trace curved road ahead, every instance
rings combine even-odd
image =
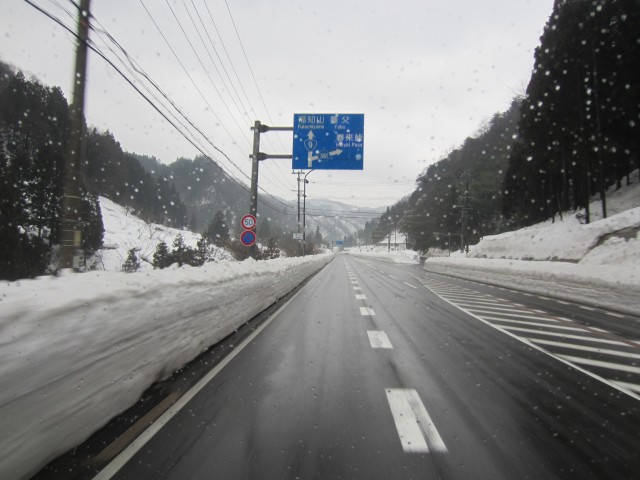
[[[640,319],[427,273],[413,265],[401,266],[341,254],[318,274],[227,359],[178,404],[144,437],[139,438],[100,474],[99,479],[340,479],[640,479]]]

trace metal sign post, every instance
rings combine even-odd
[[[253,151],[251,156],[252,160],[252,170],[250,192],[250,215],[257,218],[258,186],[259,161],[271,158],[288,159],[292,158],[292,155],[269,155],[260,152],[260,133],[264,133],[268,131],[292,131],[294,127],[272,127],[261,124],[261,121],[256,120],[253,128],[254,134]],[[257,248],[254,241],[251,245],[250,257],[255,258],[257,254]],[[254,226],[254,235],[256,235]]]
[[[252,129],[254,133],[253,150],[251,155],[252,161],[252,169],[250,195],[250,215],[257,217],[259,161],[270,159],[292,159],[292,169],[312,170],[316,169],[363,170],[364,126],[364,114],[294,114],[294,127],[273,127],[264,125],[257,119]],[[260,153],[260,134],[270,131],[294,131],[292,155]],[[253,246],[250,255],[255,258],[258,250]],[[303,247],[304,248],[305,233],[303,230]],[[300,220],[298,216],[298,230],[300,230]],[[299,203],[300,193],[297,194]]]

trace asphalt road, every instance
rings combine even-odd
[[[635,388],[640,385],[638,319],[430,274],[414,266],[401,266],[341,255],[316,276],[247,342],[193,391],[145,437],[138,439],[101,473],[99,479],[410,479],[640,479],[640,399]]]

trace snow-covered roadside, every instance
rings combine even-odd
[[[333,257],[328,254],[301,258],[257,261],[211,263],[199,268],[186,267],[127,274],[112,272],[95,272],[0,283],[0,383],[3,387],[0,391],[0,478],[26,479],[53,458],[81,442],[111,418],[132,405],[151,384],[181,367],[297,286],[306,278],[327,264]]]
[[[367,247],[365,248],[354,248],[346,249],[345,252],[351,255],[364,258],[369,258],[389,263],[414,264],[420,263],[419,253],[409,250],[387,251],[387,247]]]
[[[114,272],[120,271],[130,249],[134,249],[141,260],[141,270],[146,271],[154,270],[151,264],[157,245],[161,242],[165,242],[170,249],[175,238],[180,234],[188,247],[195,248],[200,235],[187,230],[181,230],[157,224],[149,224],[130,212],[125,208],[104,197],[99,198],[105,232],[103,248],[99,251],[91,261],[95,269]],[[215,257],[215,261],[233,260],[233,256],[223,248],[211,247],[211,252]]]
[[[472,246],[468,257],[456,252],[450,258],[427,258],[424,267],[427,271],[487,282],[497,285],[516,288],[524,291],[568,299],[634,314],[640,311],[640,206],[640,184],[637,171],[633,175],[634,183],[616,192],[611,193],[608,198],[610,213],[618,212],[605,219],[597,219],[596,213],[591,224],[582,224],[575,215],[565,215],[563,220],[549,221],[518,230],[484,238],[476,245]],[[599,212],[599,204],[595,200],[591,205],[591,212]]]
[[[636,315],[640,308],[640,268],[636,267],[625,268],[620,266],[606,265],[584,265],[561,262],[541,262],[495,259],[449,258],[430,258],[425,263],[425,269],[430,272],[445,274],[525,291],[584,303],[603,307]]]

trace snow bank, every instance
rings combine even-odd
[[[477,245],[471,247],[468,257],[458,252],[453,253],[451,258],[428,258],[424,267],[427,271],[447,274],[546,295],[573,300],[635,314],[640,310],[640,206],[640,184],[637,170],[631,176],[632,184],[617,191],[610,190],[607,197],[609,217],[603,220],[599,215],[600,207],[598,200],[591,202],[592,224],[581,224],[576,215],[565,215],[563,220],[548,221],[516,231],[483,238]]]
[[[478,244],[472,247],[469,256],[477,258],[510,258],[530,260],[561,260],[578,262],[603,241],[608,236],[624,230],[640,230],[640,206],[610,217],[587,224],[581,224],[575,216],[566,217],[563,222],[558,220],[553,223],[549,221],[516,231],[483,238]]]
[[[345,252],[355,256],[366,258],[370,258],[381,261],[385,261],[390,263],[415,264],[420,263],[419,253],[409,250],[387,251],[387,247],[382,248],[380,247],[366,247],[362,249],[356,248],[345,249]]]
[[[181,367],[297,286],[306,278],[327,264],[334,257],[324,255],[301,258],[257,261],[209,263],[200,268],[186,267],[136,273],[94,272],[0,283],[0,448],[0,478],[27,478],[52,459],[81,442],[110,419],[136,402],[146,388]]]
[[[640,268],[634,266],[626,268],[612,265],[585,265],[557,262],[532,262],[512,260],[457,258],[429,258],[424,265],[428,272],[441,273],[468,279],[521,290],[595,305],[636,315],[640,308]]]

